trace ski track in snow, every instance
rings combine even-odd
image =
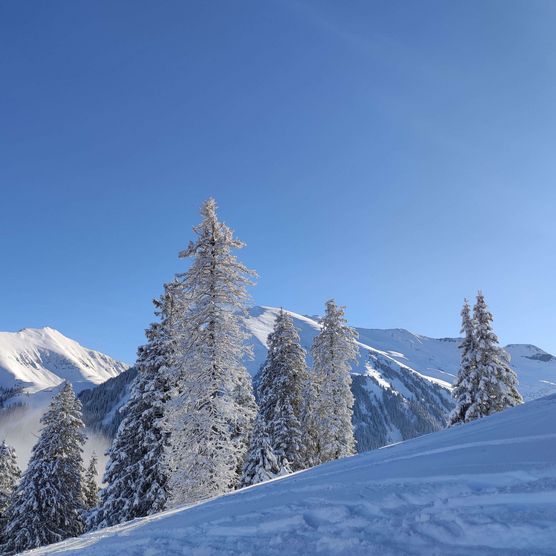
[[[223,555],[283,556],[291,554],[468,556],[473,555],[536,556],[556,554],[556,394],[470,424],[431,434],[298,473],[186,508],[177,509],[34,551],[33,554],[62,554],[143,556],[180,555],[208,556]]]

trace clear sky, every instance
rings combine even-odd
[[[160,293],[161,284],[186,266],[176,255],[189,242],[202,200],[214,195],[222,217],[248,245],[239,256],[261,276],[252,292],[255,304],[278,305],[304,314],[318,314],[329,296],[346,305],[351,324],[368,327],[401,327],[430,336],[453,336],[459,333],[459,312],[463,299],[482,287],[495,317],[495,328],[504,343],[529,342],[556,353],[556,2],[551,0],[323,1],[298,0],[33,1],[3,0],[0,5],[0,331],[49,325],[86,345],[132,363],[152,314],[151,299]]]

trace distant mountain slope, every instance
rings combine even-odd
[[[86,556],[176,555],[180,554],[281,556],[287,554],[373,556],[468,556],[472,554],[491,556],[553,556],[556,536],[556,394],[471,423],[335,462],[223,496],[193,506],[173,510],[89,534],[34,551],[29,554],[62,554]]]
[[[114,436],[123,417],[121,409],[129,399],[134,380],[137,374],[136,367],[131,367],[116,377],[112,378],[101,384],[93,388],[82,391],[78,396],[82,404],[83,412],[83,420],[88,429],[111,438]]]
[[[18,332],[0,332],[0,388],[22,386],[26,392],[30,393],[53,387],[66,380],[72,383],[75,390],[79,391],[101,383],[120,374],[129,366],[99,352],[85,348],[75,341],[68,338],[54,329],[48,327],[39,329],[24,329]]]
[[[446,338],[436,339],[414,334],[403,329],[370,329],[358,328],[361,342],[383,351],[397,361],[409,366],[424,375],[452,383],[458,370],[460,362],[459,344],[461,340],[457,338]],[[518,375],[520,391],[526,400],[534,399],[556,392],[556,358],[535,346],[527,344],[512,344],[504,347],[511,357],[511,365]]]

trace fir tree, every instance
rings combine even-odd
[[[163,423],[165,407],[170,395],[171,338],[172,332],[170,325],[173,318],[173,306],[176,286],[175,282],[165,285],[164,295],[154,302],[160,322],[152,324],[146,332],[147,343],[138,349],[137,374],[130,399],[123,409],[124,416],[108,454],[109,458],[103,481],[108,484],[101,492],[101,502],[97,510],[92,512],[88,520],[88,528],[102,528],[161,511],[166,507],[168,472],[164,456],[168,438]]]
[[[471,316],[470,307],[466,298],[461,312],[462,322],[461,331],[463,335],[463,339],[459,347],[461,351],[461,362],[452,393],[456,405],[449,417],[449,426],[466,422],[466,415],[468,410],[474,403],[476,399],[479,384],[478,375],[475,358],[476,354],[475,329],[475,323]]]
[[[22,479],[13,496],[7,512],[8,523],[5,532],[5,542],[2,547],[3,553],[10,554],[60,541],[66,538],[76,536],[83,532],[83,523],[81,517],[84,507],[82,495],[82,447],[85,441],[81,416],[81,403],[77,400],[70,384],[66,382],[58,394],[54,397],[48,410],[41,420],[43,426],[40,437],[33,449],[31,458]]]
[[[209,199],[202,207],[203,222],[194,228],[197,238],[179,256],[193,259],[189,270],[181,276],[181,315],[176,348],[177,386],[178,395],[171,405],[168,415],[168,427],[171,437],[171,448],[168,453],[168,459],[172,472],[169,484],[173,505],[193,502],[223,493],[237,486],[249,443],[256,409],[250,378],[242,359],[251,352],[245,343],[248,336],[244,324],[248,296],[245,288],[252,283],[250,279],[253,274],[232,255],[232,250],[245,245],[233,237],[233,231],[217,219],[215,200]]]
[[[98,476],[97,465],[98,460],[95,454],[93,453],[90,460],[89,465],[85,473],[83,484],[83,496],[85,508],[91,510],[97,507],[99,503],[97,476]]]
[[[492,315],[488,309],[483,294],[479,291],[474,309],[475,335],[475,355],[474,360],[478,381],[477,391],[465,415],[466,422],[492,414],[524,402],[517,388],[518,383],[516,374],[511,368],[509,364],[510,359],[508,354],[499,346],[497,337],[492,328]]]
[[[4,440],[0,446],[0,544],[4,543],[3,533],[7,523],[6,516],[6,512],[10,503],[17,484],[21,476],[21,472],[17,464],[16,454],[14,448],[8,445]]]
[[[272,450],[278,459],[279,467],[285,469],[290,468],[295,471],[306,467],[303,433],[301,423],[303,387],[307,379],[306,355],[305,350],[301,347],[299,334],[288,314],[281,310],[276,319],[273,331],[267,339],[268,348],[267,359],[263,365],[258,386],[259,414],[269,438]]]
[[[271,445],[271,441],[260,413],[257,417],[253,431],[251,446],[246,459],[240,486],[249,486],[284,475],[289,474],[291,470],[286,462],[280,463]]]
[[[309,433],[315,446],[317,464],[354,454],[355,448],[352,420],[354,399],[351,390],[351,361],[355,361],[358,354],[357,333],[347,325],[342,307],[337,306],[333,299],[326,302],[326,311],[322,323],[322,329],[313,341],[312,350],[313,364],[314,398],[309,413],[310,426]]]

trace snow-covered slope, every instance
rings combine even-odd
[[[436,339],[414,334],[403,329],[391,329],[387,330],[358,328],[360,341],[383,351],[396,360],[407,365],[425,375],[443,380],[451,384],[459,368],[460,358],[458,347],[461,340],[457,338],[446,338]],[[520,391],[526,400],[534,399],[556,392],[556,358],[535,346],[527,344],[510,344],[504,348],[510,354],[512,367],[517,373],[520,384]]]
[[[18,385],[24,387],[26,392],[31,393],[58,385],[65,380],[71,382],[75,390],[79,391],[101,383],[123,372],[128,366],[99,352],[85,348],[54,329],[47,327],[39,329],[24,329],[18,332],[0,332],[0,388],[8,388]]]
[[[556,525],[556,394],[478,421],[349,458],[244,490],[191,507],[167,512],[37,550],[33,554],[79,554],[83,556],[147,555],[258,555],[312,554],[461,556],[472,554],[510,556],[550,555],[555,553]]]

